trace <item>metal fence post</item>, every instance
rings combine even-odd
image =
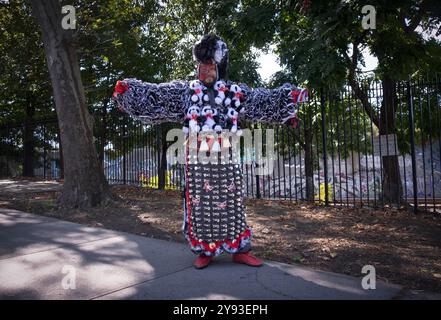
[[[418,210],[417,187],[417,183],[416,160],[415,148],[414,123],[414,117],[413,100],[411,87],[410,78],[407,82],[407,94],[408,98],[409,118],[410,133],[411,153],[412,170],[413,184],[413,191],[414,213],[416,214]]]
[[[156,125],[156,134],[157,164],[157,189],[161,189],[162,182],[165,186],[165,181],[163,183],[162,178],[163,177],[162,172],[161,154],[162,150],[162,128],[160,124]]]
[[[126,141],[127,135],[127,129],[126,125],[127,120],[125,119],[124,118],[123,129],[123,138],[122,142],[123,148],[123,183],[125,186],[127,182],[126,179],[126,157],[127,150],[126,145],[127,139]]]
[[[256,197],[257,199],[261,199],[260,182],[259,176],[256,173],[255,177],[256,185]],[[257,172],[258,164],[256,161],[258,159],[255,159],[255,167]],[[258,129],[258,125],[256,123],[254,126],[254,129]],[[253,131],[253,135],[254,137],[254,133]],[[255,140],[255,137],[254,138]]]
[[[43,178],[46,179],[46,172],[47,162],[46,164],[47,159],[46,142],[46,126],[47,125],[43,124]]]
[[[326,150],[327,144],[326,123],[325,97],[323,90],[321,93],[321,103],[322,123],[321,121],[322,129],[322,137],[323,153],[324,169],[324,173],[325,205],[329,207],[328,183],[328,176],[327,155],[327,148]]]

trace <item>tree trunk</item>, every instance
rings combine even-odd
[[[395,205],[399,205],[402,203],[403,191],[399,167],[398,156],[394,155],[389,156],[382,156],[383,175],[382,180],[382,195],[384,203],[387,203]],[[395,119],[397,99],[396,94],[396,84],[389,76],[384,76],[382,80],[383,90],[383,101],[381,106],[379,135],[396,134],[396,130]]]
[[[305,140],[304,143],[305,149],[304,147],[305,157],[305,169],[306,191],[306,201],[314,201],[314,193],[313,170],[313,153],[312,146],[313,134],[311,128],[305,128],[304,133]]]
[[[100,205],[106,202],[111,196],[108,184],[105,178],[93,141],[93,137],[91,116],[88,112],[84,90],[81,79],[79,66],[73,39],[73,30],[64,30],[61,26],[61,6],[59,0],[31,0],[32,10],[42,30],[46,59],[52,84],[58,119],[63,149],[64,173],[64,182],[62,192],[58,200],[59,206],[65,208],[77,207],[81,208]]]
[[[23,168],[23,176],[30,177],[34,177],[34,167],[35,141],[34,136],[35,126],[34,121],[35,107],[31,93],[27,93],[26,98],[26,114],[24,128],[24,134],[23,145],[24,149]]]
[[[160,146],[160,151],[159,149],[160,157],[158,167],[158,189],[163,190],[164,190],[166,186],[167,158],[167,152],[168,144],[166,140],[166,136],[167,130],[166,131],[162,124],[160,130],[160,139],[161,137],[160,143],[158,147]]]
[[[100,140],[101,140],[99,144],[100,149],[99,150],[99,160],[102,165],[104,164],[104,158],[105,148],[107,136],[106,137],[107,131],[107,108],[108,104],[107,99],[104,103],[104,105],[102,117],[102,122],[100,136]]]
[[[57,134],[59,145],[59,158],[60,174],[59,178],[62,179],[64,179],[64,170],[63,153],[63,148],[61,142],[61,137],[59,127],[57,133]]]

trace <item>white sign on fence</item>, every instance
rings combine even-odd
[[[377,156],[388,156],[399,155],[399,153],[396,134],[388,134],[386,135],[380,135],[376,137],[373,138],[373,147],[374,155]]]

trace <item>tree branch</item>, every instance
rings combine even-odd
[[[418,11],[415,16],[411,19],[410,23],[406,26],[405,20],[404,22],[403,20],[404,27],[403,25],[405,33],[409,34],[415,31],[415,30],[421,22],[423,15],[425,12],[427,6],[427,2],[426,0],[422,0]]]
[[[378,117],[374,111],[370,102],[369,101],[368,97],[365,93],[361,88],[357,80],[356,75],[356,70],[358,61],[359,51],[358,45],[359,45],[361,41],[361,37],[353,42],[353,53],[351,58],[345,51],[344,54],[349,66],[349,70],[348,77],[349,83],[356,96],[361,102],[365,111],[373,123],[379,128],[380,126],[380,122]]]

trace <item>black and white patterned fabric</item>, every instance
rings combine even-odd
[[[120,108],[134,118],[146,123],[177,122],[184,123],[184,133],[189,134],[191,130],[208,133],[226,129],[239,135],[238,119],[241,118],[253,122],[284,123],[296,116],[298,104],[307,98],[307,93],[289,84],[273,90],[260,88],[253,90],[242,84],[238,85],[231,82],[218,81],[213,88],[206,88],[196,80],[189,83],[177,81],[159,84],[146,83],[135,79],[126,79],[118,84],[114,98]],[[240,166],[234,159],[238,159],[231,147],[229,159],[221,158],[218,163],[200,163],[196,156],[191,158],[187,142],[185,175],[186,185],[185,189],[183,233],[194,253],[216,256],[225,251],[232,253],[245,252],[251,249],[252,230],[247,224],[243,196],[243,178]],[[219,148],[224,145],[215,138],[210,151],[215,151],[215,144]],[[203,150],[202,146],[205,141],[205,137],[196,146],[196,150]]]
[[[239,171],[239,164],[233,164],[225,165],[221,164],[189,164],[188,182],[193,216],[193,236],[198,240],[202,240],[209,243],[226,239],[234,240],[245,230],[246,226],[243,213],[242,184],[242,178]]]
[[[114,98],[121,109],[135,119],[139,120],[144,123],[151,124],[166,122],[183,122],[185,116],[184,111],[191,105],[189,88],[188,82],[178,81],[157,84],[144,82],[136,79],[124,79],[123,83],[127,85],[127,90],[122,94],[115,94]]]
[[[275,89],[269,89],[263,88],[251,89],[247,86],[241,83],[240,85],[245,95],[245,100],[243,104],[245,111],[243,118],[251,122],[270,123],[277,123],[282,124],[288,122],[288,120],[295,117],[298,111],[299,103],[303,102],[307,100],[307,91],[304,90],[290,84],[285,84],[282,86]],[[298,92],[298,97],[295,102],[293,96],[293,92]]]
[[[251,229],[246,223],[245,207],[243,201],[243,194],[242,175],[238,164],[200,164],[188,164],[185,209],[183,229],[184,236],[189,241],[192,251],[197,254],[203,253],[207,255],[218,255],[225,251],[232,253],[247,251],[251,248]]]
[[[185,119],[185,112],[192,104],[190,91],[188,82],[180,81],[175,81],[168,83],[157,84],[144,82],[134,79],[126,79],[122,81],[127,84],[128,88],[124,93],[115,95],[114,98],[120,108],[134,118],[146,123],[177,122],[183,122]],[[242,105],[246,110],[239,116],[243,119],[252,122],[278,123],[280,124],[285,123],[291,118],[295,117],[300,103],[306,101],[307,97],[306,91],[290,84],[286,84],[278,88],[272,89],[259,88],[255,89],[251,89],[244,84],[239,84],[244,95]],[[219,114],[224,115],[226,112],[226,106],[217,106]],[[293,90],[301,92],[297,101],[294,101],[292,94]],[[229,81],[226,86],[231,87],[234,83]]]

